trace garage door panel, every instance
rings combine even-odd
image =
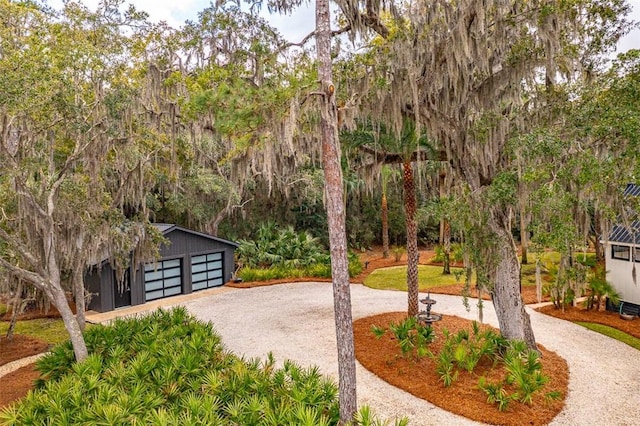
[[[222,260],[222,253],[215,253],[207,255],[207,259],[208,261],[215,260]]]
[[[182,276],[181,259],[172,259],[145,265],[145,271],[144,275],[145,283],[145,298],[147,301],[170,296],[182,293]]]
[[[193,273],[192,280],[194,282],[198,282],[206,280],[207,276],[207,272],[205,270],[205,272],[194,274]]]
[[[165,269],[164,272],[164,276],[165,280],[168,278],[175,277],[179,277],[181,274],[181,268],[173,268],[169,269]]]
[[[193,291],[202,290],[207,288],[207,282],[205,281],[197,283],[195,283],[193,284],[192,289]]]
[[[222,270],[221,269],[219,270],[208,271],[207,276],[208,279],[217,278],[221,278],[222,276]]]
[[[172,259],[174,260],[169,260],[163,261],[163,268],[168,269],[177,267],[179,268],[181,263],[181,259]]]
[[[158,291],[147,292],[146,295],[146,300],[148,301],[162,298],[164,297],[164,293],[163,290],[160,290]]]
[[[192,272],[193,274],[204,271],[206,272],[207,266],[205,263],[201,263],[199,264],[193,264],[192,267]]]
[[[163,282],[160,280],[156,281],[154,281],[145,283],[145,290],[147,291],[151,291],[158,290],[163,288]]]
[[[145,281],[148,281],[161,280],[163,276],[163,270],[155,271],[152,270],[151,272],[145,272]]]
[[[223,254],[222,252],[194,256],[191,258],[192,282],[192,289],[195,291],[218,286],[224,284],[223,277]]]
[[[176,295],[181,294],[181,287],[175,287],[171,288],[165,288],[164,291],[165,297],[168,296]]]

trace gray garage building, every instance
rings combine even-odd
[[[92,295],[88,308],[97,312],[106,312],[122,307],[141,304],[158,299],[180,294],[187,294],[196,291],[223,285],[231,279],[234,266],[234,251],[239,244],[172,224],[154,224],[170,243],[160,247],[160,259],[156,262],[132,266],[126,271],[123,285],[117,282],[114,269],[105,261],[100,268],[93,268],[85,274],[85,286]]]

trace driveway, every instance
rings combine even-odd
[[[264,358],[271,351],[278,362],[289,359],[303,365],[317,365],[322,372],[337,379],[338,369],[333,307],[332,287],[330,283],[293,283],[247,289],[236,289],[183,303],[196,317],[213,323],[229,350],[249,358],[256,357]],[[576,325],[531,311],[531,319],[537,342],[554,351],[567,360],[570,370],[569,394],[566,400],[566,408],[553,420],[552,425],[627,425],[640,424],[640,352],[624,344]],[[411,425],[475,425],[480,424],[450,413],[394,387],[379,379],[357,364],[357,381],[358,403],[370,405],[380,417],[390,419],[407,415]],[[406,292],[374,290],[355,283],[351,287],[352,309],[354,319],[385,312],[407,310]],[[471,312],[466,311],[459,296],[435,295],[434,312],[472,319],[477,319],[477,309],[473,300]],[[489,302],[484,305],[484,322],[498,327],[493,305]]]

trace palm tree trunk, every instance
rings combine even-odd
[[[419,290],[418,285],[418,259],[416,211],[417,207],[414,176],[411,162],[405,161],[403,164],[403,180],[406,222],[407,260],[407,278],[408,300],[408,315],[413,316],[417,315],[419,310],[418,305]]]
[[[339,396],[340,424],[348,424],[352,422],[357,411],[355,355],[348,268],[345,217],[345,205],[343,199],[343,179],[340,158],[337,123],[337,109],[332,78],[330,11],[328,0],[316,0],[316,44],[318,64],[318,75],[322,88],[321,118],[322,158],[324,170],[326,206],[330,247],[338,360]]]

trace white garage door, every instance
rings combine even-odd
[[[223,275],[223,253],[221,252],[202,255],[192,256],[191,260],[192,280],[192,289],[195,291],[218,286],[224,284]]]
[[[145,297],[147,301],[158,299],[182,293],[181,259],[173,259],[145,265],[145,272],[144,276],[145,288]]]

